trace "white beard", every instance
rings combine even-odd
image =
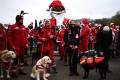
[[[53,13],[51,13],[52,17],[54,17],[56,20],[56,24],[57,26],[61,26],[62,25],[64,20],[65,12],[60,14],[58,13],[51,12]]]

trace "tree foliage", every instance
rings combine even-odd
[[[116,15],[112,17],[110,21],[108,22],[110,23],[108,24],[113,23],[116,25],[120,25],[120,11],[116,12]]]

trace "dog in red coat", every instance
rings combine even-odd
[[[4,78],[3,73],[3,68],[5,68],[7,73],[7,78],[10,78],[9,74],[9,70],[13,62],[13,58],[17,57],[16,56],[16,55],[13,51],[3,50],[4,51],[0,51],[0,56],[1,70],[1,74],[0,78]]]
[[[86,79],[89,75],[89,70],[91,70],[95,68],[98,68],[100,73],[100,80],[107,78],[106,77],[106,66],[103,64],[105,64],[104,59],[104,57],[87,57],[83,56],[80,60],[80,63],[84,70],[84,75],[83,79]]]

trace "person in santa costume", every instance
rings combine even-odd
[[[38,37],[38,40],[42,42],[41,44],[43,45],[39,46],[39,49],[41,53],[41,55],[44,54],[45,56],[49,56],[52,61],[52,65],[51,63],[47,68],[47,72],[50,73],[50,66],[51,66],[54,72],[57,73],[56,67],[56,63],[55,63],[53,55],[54,51],[54,41],[55,41],[57,37],[56,38],[57,33],[51,29],[50,24],[50,22],[47,18],[44,22],[45,26],[42,28],[41,33]]]
[[[52,18],[50,19],[49,19],[51,23],[50,22],[50,26],[55,26],[53,27],[57,26],[61,26],[63,24],[64,25],[70,20],[66,18],[65,19],[65,15],[66,11],[64,6],[61,2],[60,0],[54,0],[49,6],[48,12],[49,11]]]
[[[110,30],[111,28],[114,32],[115,27],[114,23],[110,23]]]
[[[55,0],[49,5],[49,9],[46,11],[49,11],[52,18],[50,19],[49,19],[51,23],[50,24],[50,25],[54,30],[56,26],[57,27],[60,28],[62,24],[63,25],[66,27],[66,24],[69,23],[69,19],[65,18],[65,15],[66,11],[64,6],[60,0]],[[65,64],[67,64],[67,54],[65,50],[65,58],[64,56],[65,60]],[[58,43],[58,45],[59,45],[59,44]],[[60,47],[59,46],[59,48],[60,48]],[[63,55],[62,56],[63,58]]]
[[[23,24],[23,18],[24,12],[20,13],[22,14],[16,16],[16,23],[10,26],[7,39],[8,39],[9,44],[11,49],[12,50],[16,53],[16,57],[13,62],[12,68],[11,69],[12,73],[12,77],[15,78],[17,78],[18,77],[16,73],[17,73],[17,66],[19,61],[19,74],[21,75],[25,75],[27,74],[23,71],[24,65],[24,58],[25,48],[28,47],[28,42],[26,34],[28,34],[26,32],[26,28]]]
[[[101,26],[101,24],[94,24],[94,27],[92,29],[92,33],[94,37],[94,42],[95,48],[94,46],[95,50],[96,51],[97,51],[97,47],[96,44],[97,46],[96,42],[97,38],[97,34]]]
[[[87,19],[83,19],[81,22],[82,27],[80,33],[80,40],[81,38],[79,45],[79,52],[82,53],[82,54],[87,56],[88,58],[89,54],[88,49],[88,44],[90,32],[90,30],[88,26],[88,20]]]
[[[0,23],[0,51],[7,49],[6,48],[6,44],[7,46],[6,42],[7,38],[5,30],[3,27],[2,23]]]
[[[32,21],[26,29],[27,33],[26,35],[28,39],[28,41],[30,44],[30,54],[32,54],[33,44],[33,42],[34,38],[33,40],[35,32],[33,28],[33,23]],[[25,66],[29,66],[29,64],[27,62],[27,54],[28,48],[25,49],[24,60],[24,64]]]
[[[65,54],[64,47],[64,42],[65,44],[64,40],[64,36],[65,26],[63,25],[62,24],[57,34],[58,37],[57,38],[56,42],[58,43],[58,47],[60,58],[60,60],[64,60],[64,52]]]
[[[31,22],[28,27],[29,30],[28,37],[27,37],[30,44],[30,52],[32,55],[33,44],[33,40],[35,32],[33,28],[33,22]]]

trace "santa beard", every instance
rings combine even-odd
[[[56,13],[52,12],[51,14],[53,18],[54,17],[56,20],[56,24],[57,26],[61,26],[62,25],[64,20],[65,12],[61,13]]]

